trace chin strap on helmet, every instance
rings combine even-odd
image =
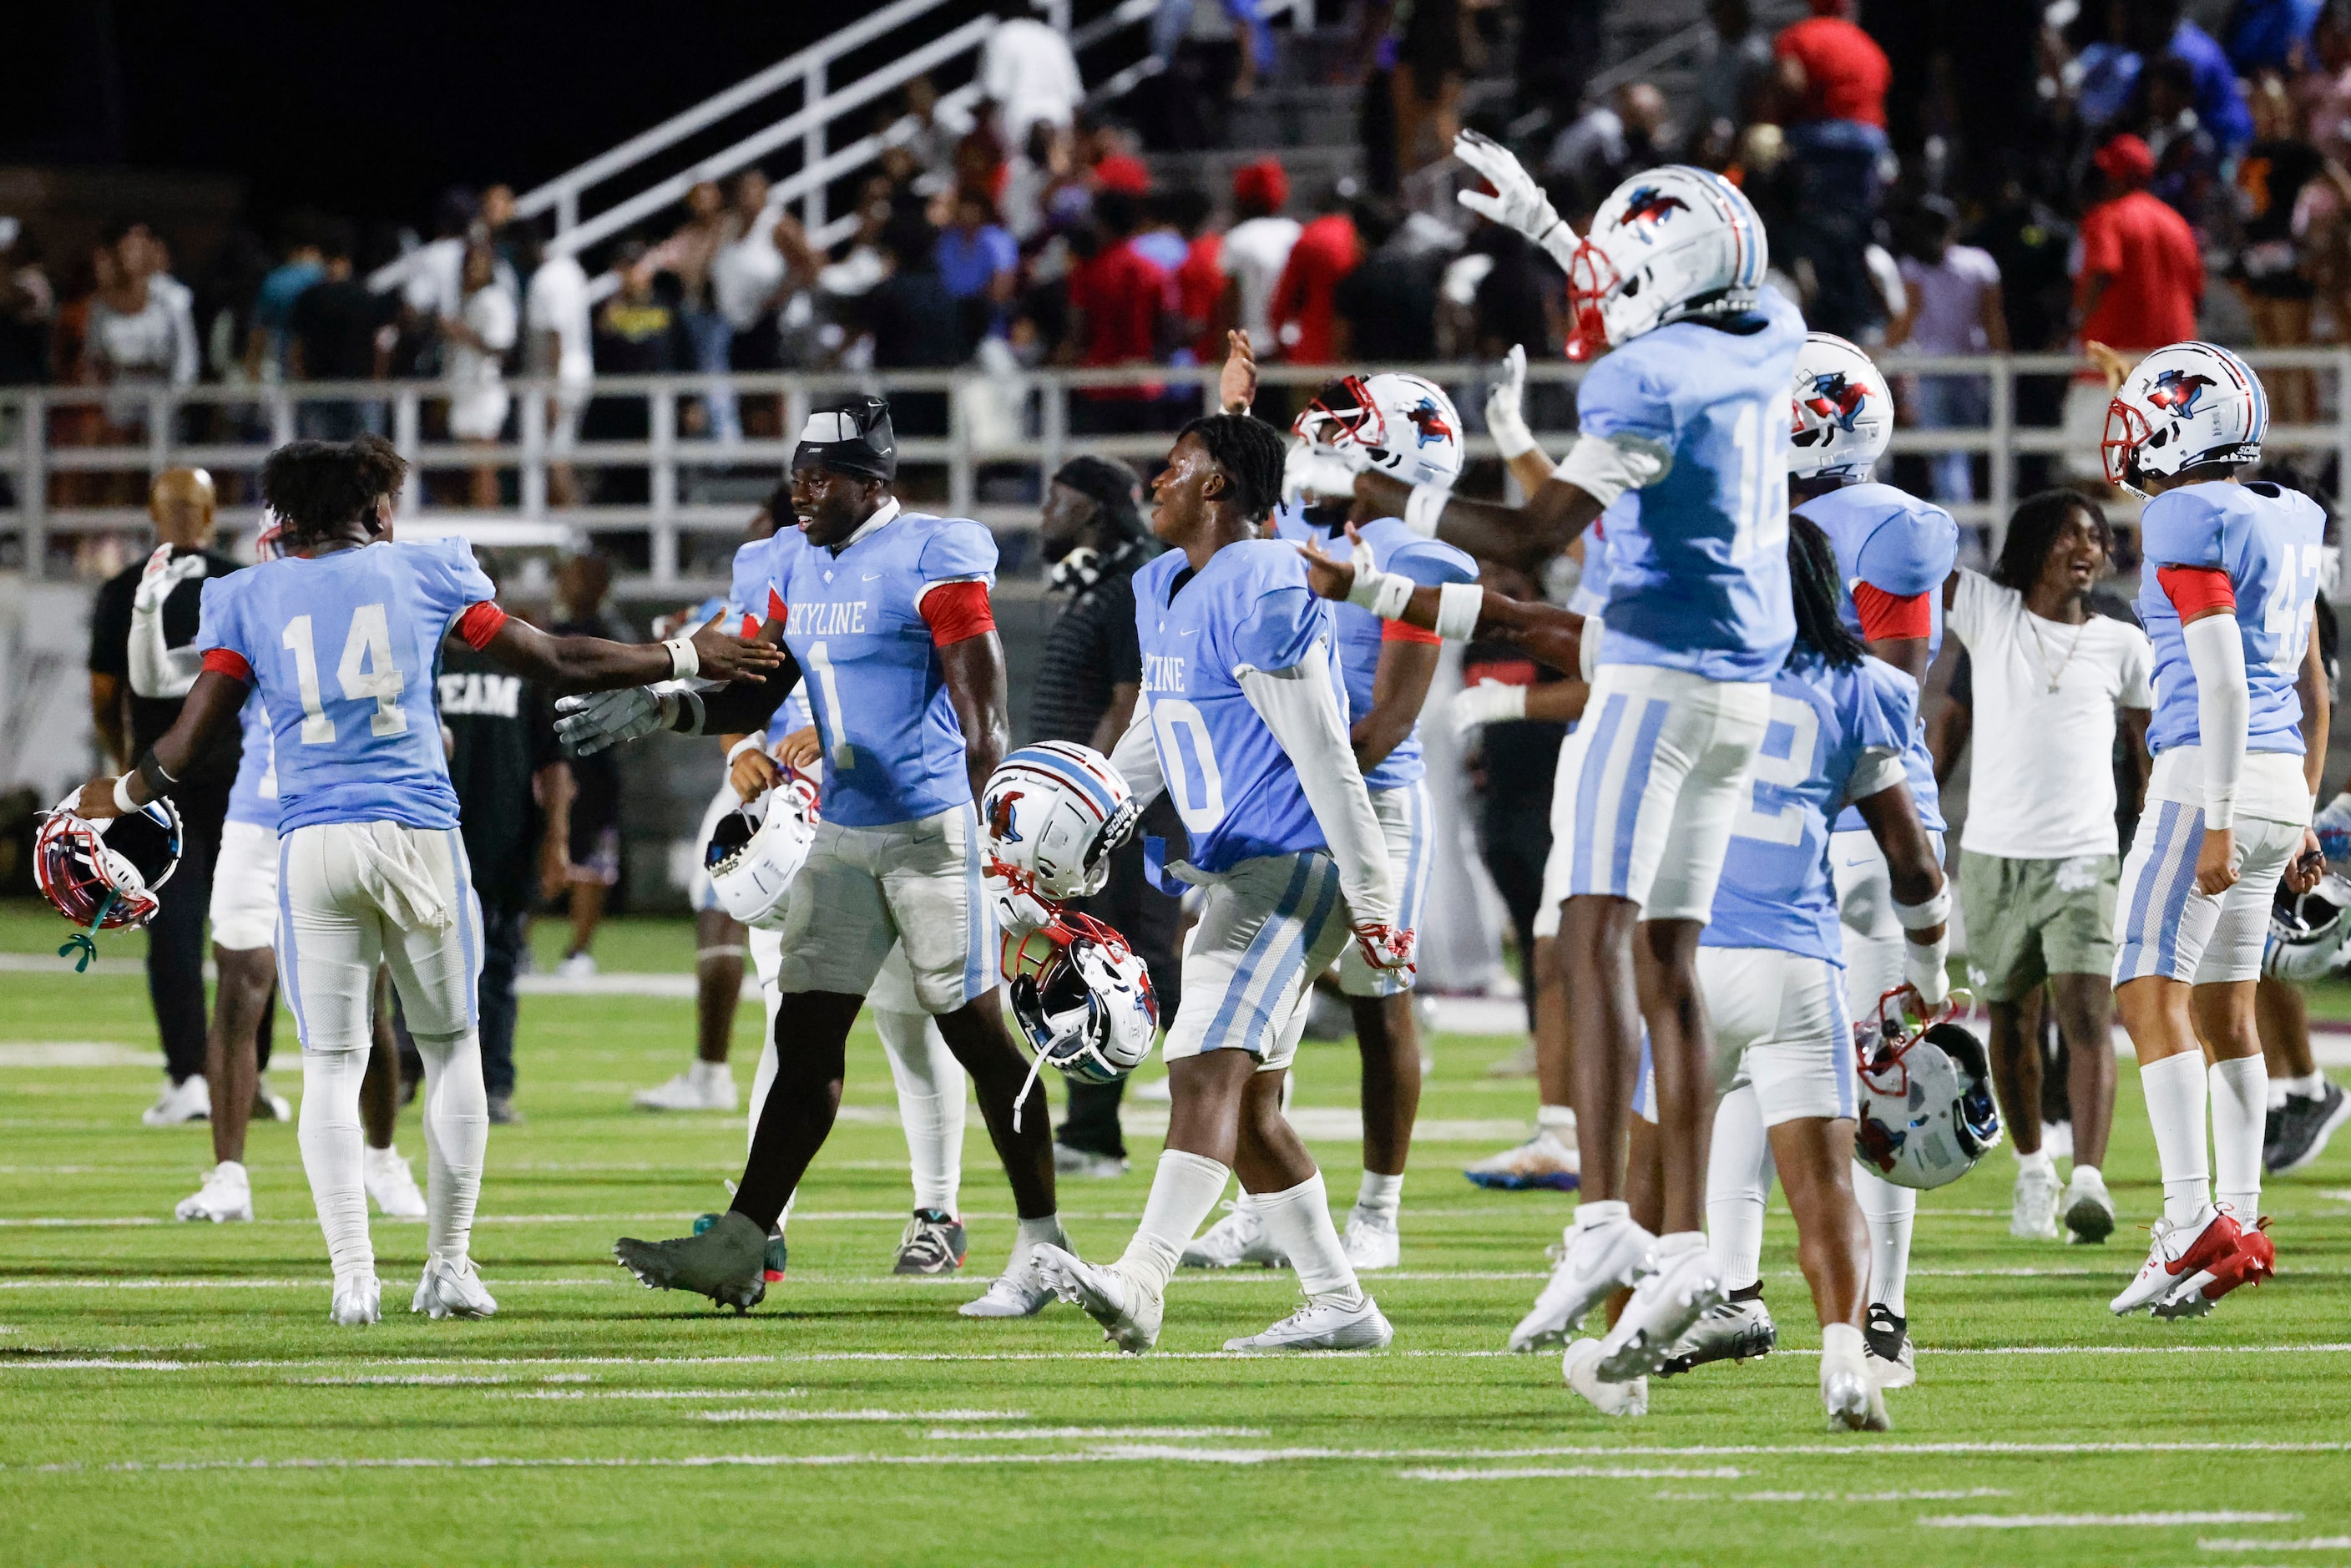
[[[76,931],[57,951],[60,958],[78,954],[74,967],[77,973],[86,972],[96,955],[94,934],[101,927],[116,899],[115,892],[109,890],[102,896],[96,913],[87,929]]]

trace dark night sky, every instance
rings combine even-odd
[[[250,183],[249,214],[259,220],[303,204],[360,218],[423,223],[437,190],[507,179],[520,190],[591,155],[767,66],[871,7],[855,0],[672,0],[653,4],[595,0],[523,5],[487,0],[27,0],[10,25],[18,78],[0,99],[0,163],[106,163],[238,173]]]

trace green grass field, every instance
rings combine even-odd
[[[2134,1267],[2160,1195],[2136,1081],[2126,1065],[2109,1176],[2126,1223],[2109,1247],[2084,1251],[2007,1238],[2008,1155],[1923,1204],[1910,1302],[1921,1381],[1891,1396],[1891,1435],[1821,1431],[1812,1319],[1784,1213],[1775,1209],[1764,1266],[1782,1351],[1655,1385],[1646,1420],[1608,1423],[1563,1390],[1556,1357],[1500,1354],[1569,1208],[1559,1195],[1482,1194],[1458,1175],[1532,1105],[1531,1085],[1484,1072],[1513,1041],[1440,1037],[1405,1203],[1404,1270],[1369,1281],[1398,1330],[1390,1354],[1243,1361],[1217,1348],[1290,1310],[1287,1273],[1178,1277],[1158,1354],[1116,1357],[1073,1308],[1007,1325],[956,1318],[977,1280],[914,1282],[885,1275],[908,1197],[886,1067],[870,1034],[855,1043],[845,1118],[806,1184],[791,1231],[791,1276],[746,1319],[641,1290],[609,1260],[614,1236],[676,1234],[740,1163],[739,1118],[642,1116],[627,1102],[687,1055],[689,1003],[622,998],[526,999],[517,1126],[494,1130],[475,1253],[503,1310],[490,1322],[427,1323],[402,1310],[422,1259],[422,1224],[377,1223],[387,1321],[364,1332],[328,1327],[325,1260],[289,1125],[254,1129],[256,1225],[188,1227],[167,1218],[210,1160],[204,1128],[142,1129],[158,1073],[131,1051],[121,1066],[26,1066],[25,1042],[112,1042],[153,1052],[140,979],[0,971],[0,1563],[2351,1563],[2351,1146],[2270,1191],[2282,1277],[2198,1322],[2116,1322],[2103,1304]],[[1123,1248],[1146,1189],[1155,1139],[1143,1137],[1134,1176],[1063,1189],[1069,1229],[1090,1256]],[[1010,1205],[974,1114],[964,1196],[976,1276],[992,1273],[1011,1240]],[[600,944],[606,968],[684,968],[691,945],[684,923],[627,922]],[[1311,1046],[1300,1058],[1301,1106],[1353,1103],[1353,1051]],[[0,913],[0,952],[45,953],[64,930],[22,904]],[[1359,1151],[1316,1144],[1337,1199],[1352,1194]],[[289,1020],[280,1017],[280,1092],[298,1089]],[[747,1087],[758,1012],[744,1010],[737,1076]],[[108,957],[136,956],[136,936],[104,943]],[[413,1110],[402,1143],[423,1168]]]

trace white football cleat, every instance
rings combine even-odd
[[[1867,1357],[1847,1338],[1841,1351],[1834,1346],[1823,1349],[1820,1372],[1820,1386],[1829,1430],[1885,1431],[1892,1429],[1880,1385],[1866,1364]]]
[[[1760,1298],[1726,1301],[1705,1313],[1675,1343],[1657,1368],[1657,1375],[1669,1378],[1709,1363],[1728,1359],[1737,1362],[1770,1354],[1776,1347],[1776,1326],[1764,1301]]]
[[[736,1112],[738,1103],[737,1090],[726,1063],[698,1061],[659,1086],[637,1093],[634,1097],[636,1108],[657,1112]]]
[[[1223,1206],[1230,1212],[1186,1246],[1179,1263],[1185,1268],[1228,1268],[1252,1264],[1269,1268],[1287,1268],[1290,1259],[1268,1238],[1255,1205],[1228,1199]]]
[[[1629,1302],[1602,1343],[1603,1356],[1594,1368],[1594,1375],[1604,1381],[1627,1383],[1656,1372],[1688,1329],[1708,1312],[1724,1301],[1719,1271],[1709,1250],[1703,1244],[1654,1259],[1654,1267],[1640,1278]]]
[[[1056,1176],[1083,1179],[1115,1179],[1129,1174],[1129,1161],[1123,1156],[1104,1154],[1076,1148],[1056,1141],[1054,1150]]]
[[[2093,1167],[2077,1166],[2064,1191],[2061,1204],[2069,1244],[2102,1244],[2116,1228],[2116,1216],[2113,1201],[2100,1174]]]
[[[1081,1308],[1103,1328],[1107,1339],[1126,1354],[1139,1354],[1152,1348],[1162,1325],[1165,1298],[1113,1266],[1089,1265],[1061,1247],[1040,1243],[1032,1253],[1039,1276],[1061,1299]]]
[[[1358,1205],[1350,1214],[1343,1237],[1343,1250],[1350,1265],[1359,1272],[1396,1268],[1400,1260],[1400,1237],[1396,1213],[1370,1211]]]
[[[959,1315],[978,1319],[1015,1319],[1037,1315],[1054,1297],[1053,1290],[1042,1278],[1036,1262],[1036,1248],[1016,1251],[1004,1272],[992,1281],[983,1295],[958,1307]],[[1060,1237],[1060,1244],[1067,1251],[1067,1237]]]
[[[2019,1167],[2012,1196],[2011,1234],[2018,1239],[2055,1239],[2059,1237],[2058,1213],[2060,1188],[2053,1171],[2046,1166]]]
[[[1577,1149],[1562,1141],[1552,1129],[1544,1128],[1522,1144],[1465,1167],[1465,1175],[1475,1186],[1498,1190],[1544,1189],[1575,1191],[1580,1185],[1580,1156]]]
[[[1569,1387],[1605,1416],[1643,1417],[1647,1413],[1647,1380],[1640,1377],[1625,1383],[1607,1383],[1599,1381],[1594,1371],[1602,1354],[1601,1341],[1581,1337],[1571,1342],[1562,1357],[1562,1375]]]
[[[576,980],[594,977],[598,973],[598,966],[591,954],[584,951],[569,955],[560,961],[556,971],[558,977],[568,980]]]
[[[205,1078],[201,1074],[195,1074],[176,1084],[167,1082],[156,1101],[141,1113],[142,1125],[161,1127],[208,1120],[210,1113],[209,1092]]]
[[[2234,1264],[2242,1245],[2242,1233],[2234,1219],[2208,1203],[2195,1218],[2183,1226],[2160,1218],[2152,1226],[2149,1255],[2129,1286],[2110,1301],[2110,1311],[2120,1316],[2149,1309],[2165,1317],[2199,1315],[2209,1311],[2211,1299],[2202,1293],[2224,1267]]]
[[[1579,1208],[1576,1223],[1565,1228],[1560,1260],[1534,1305],[1510,1334],[1509,1349],[1524,1354],[1562,1343],[1593,1308],[1618,1289],[1635,1283],[1656,1239],[1623,1211],[1621,1203],[1613,1217],[1587,1221],[1590,1206]]]
[[[1864,1333],[1866,1364],[1881,1390],[1913,1386],[1917,1379],[1914,1345],[1907,1332],[1907,1317],[1895,1314],[1885,1303],[1873,1303],[1869,1308]]]
[[[469,1257],[450,1261],[429,1258],[412,1301],[412,1312],[423,1312],[435,1321],[452,1317],[480,1319],[495,1315],[498,1305],[483,1284]]]
[[[1353,1303],[1331,1298],[1311,1302],[1258,1334],[1228,1340],[1224,1347],[1228,1352],[1257,1353],[1328,1350],[1375,1350],[1386,1348],[1393,1339],[1393,1328],[1368,1294],[1361,1293]]]
[[[2073,1125],[2070,1121],[2043,1122],[2043,1128],[2042,1148],[2053,1161],[2060,1159],[2072,1159],[2074,1151]]]
[[[197,1193],[179,1202],[174,1210],[175,1218],[184,1221],[207,1220],[214,1222],[250,1221],[254,1218],[249,1175],[240,1162],[224,1161],[213,1167]]]
[[[385,1218],[421,1219],[427,1217],[427,1205],[408,1162],[400,1156],[395,1147],[366,1150],[363,1169],[363,1182],[367,1193]]]
[[[359,1326],[379,1323],[381,1320],[381,1285],[372,1274],[337,1281],[330,1307],[330,1322],[339,1326]]]

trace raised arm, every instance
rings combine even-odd
[[[1579,669],[1585,617],[1570,611],[1541,603],[1520,601],[1468,583],[1433,587],[1415,584],[1399,574],[1374,572],[1332,557],[1308,542],[1298,547],[1307,559],[1310,585],[1319,596],[1360,604],[1386,619],[1405,622],[1450,639],[1489,641],[1519,648],[1538,662],[1566,673]]]
[[[1606,504],[1576,483],[1555,474],[1547,475],[1521,507],[1446,496],[1426,486],[1412,487],[1380,473],[1362,473],[1355,476],[1355,495],[1387,515],[1399,516],[1426,532],[1427,513],[1434,509],[1433,536],[1467,551],[1528,570],[1566,549],[1604,509]]]

